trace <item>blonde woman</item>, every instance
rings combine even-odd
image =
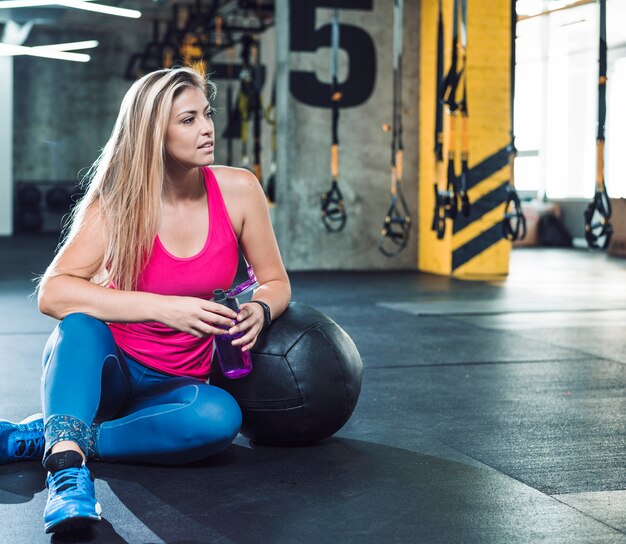
[[[246,170],[213,165],[215,136],[207,90],[214,96],[214,86],[190,68],[176,68],[152,72],[134,83],[125,96],[111,137],[91,171],[88,191],[76,208],[69,234],[43,277],[39,291],[39,308],[45,314],[61,320],[45,347],[42,386],[43,418],[32,418],[19,424],[0,422],[0,463],[41,456],[48,473],[49,496],[44,513],[45,532],[58,532],[100,520],[102,516],[86,461],[92,459],[179,464],[197,460],[224,450],[237,435],[242,416],[236,401],[223,390],[207,384],[214,335],[244,333],[232,343],[250,351],[262,327],[285,310],[290,298],[290,286],[270,222],[265,197],[256,178]],[[210,300],[214,289],[228,289],[235,278],[239,248],[255,270],[259,285],[252,302],[242,305],[239,314]]]

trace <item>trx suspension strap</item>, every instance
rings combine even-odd
[[[339,139],[338,135],[339,113],[339,103],[342,97],[342,93],[338,91],[338,67],[340,38],[339,33],[338,11],[336,9],[331,24],[331,93],[332,115],[332,140],[330,154],[331,188],[321,196],[321,215],[324,226],[330,232],[339,232],[344,228],[347,218],[342,194],[338,187],[339,165]]]
[[[226,96],[226,112],[228,125],[232,122],[233,118],[233,90],[232,86],[233,72],[233,63],[234,47],[228,46],[226,53],[227,57],[226,68],[227,81]],[[218,50],[222,49],[224,42],[224,19],[219,15],[214,18],[215,26],[215,46]],[[232,167],[233,159],[233,142],[232,131],[228,130],[229,126],[227,126],[224,132],[227,143],[227,149],[226,164]]]
[[[393,67],[393,85],[391,163],[391,201],[385,217],[381,234],[378,245],[380,251],[386,256],[391,257],[399,253],[406,248],[409,238],[411,223],[411,216],[402,191],[403,152],[402,99],[403,27],[403,0],[394,0]]]
[[[432,230],[436,232],[438,239],[443,239],[445,232],[445,211],[443,203],[443,195],[439,188],[443,183],[443,173],[444,169],[443,154],[443,102],[440,95],[443,82],[444,70],[444,37],[442,7],[442,0],[439,0],[438,20],[437,43],[436,91],[435,93],[436,109],[434,142],[435,166],[435,182],[434,186],[435,206],[433,215]]]
[[[253,40],[252,36],[247,34],[242,37],[242,50],[241,57],[243,65],[239,75],[240,83],[240,90],[238,100],[238,109],[241,122],[240,132],[241,148],[241,160],[242,166],[247,168],[251,162],[248,153],[248,145],[249,127],[251,107],[253,80],[252,69],[250,62],[251,49]]]
[[[515,145],[514,112],[515,79],[516,61],[516,31],[517,23],[516,0],[511,0],[511,34],[510,53],[511,57],[510,66],[510,136],[511,138],[509,146],[509,180],[507,186],[507,197],[503,225],[503,236],[510,241],[515,241],[524,239],[526,235],[526,220],[523,211],[520,199],[515,188],[514,179],[514,163],[517,152]]]
[[[254,67],[253,71],[251,100],[250,105],[253,115],[253,134],[254,138],[253,143],[253,171],[259,182],[262,186],[261,153],[261,133],[263,117],[263,109],[260,88],[261,67],[260,64],[260,42],[255,39],[252,46],[252,62]]]
[[[447,108],[448,118],[448,136],[447,140],[448,150],[446,190],[442,191],[438,188],[435,197],[435,216],[433,220],[433,228],[437,233],[438,238],[442,239],[445,233],[445,218],[455,219],[460,208],[460,201],[464,201],[465,205],[461,210],[468,216],[470,209],[466,190],[468,168],[467,109],[467,96],[465,80],[466,75],[467,17],[467,0],[454,0],[453,9],[453,23],[451,60],[449,70],[442,82],[440,88],[440,99]],[[459,112],[463,119],[462,148],[462,160],[465,159],[465,176],[457,176],[455,168],[457,139],[456,128],[456,120]],[[461,102],[457,102],[456,98],[460,82],[463,77],[464,91]],[[457,71],[459,51],[461,55],[461,68]]]
[[[456,96],[459,82],[461,77],[461,73],[457,71],[459,43],[459,19],[458,15],[459,5],[459,0],[454,0],[453,9],[453,25],[451,55],[451,61],[449,70],[442,85],[442,100],[447,107],[448,119],[448,140],[447,179],[446,190],[442,195],[445,217],[452,219],[456,218],[458,207],[458,195],[456,191],[457,184],[455,171],[456,125],[456,121],[458,105],[456,101]]]
[[[146,73],[163,68],[164,56],[164,47],[160,37],[160,21],[156,18],[153,22],[152,40],[145,47],[140,64],[140,69],[145,73]]]
[[[590,248],[607,248],[611,239],[613,229],[609,221],[611,214],[611,206],[609,197],[606,190],[604,179],[604,151],[605,135],[606,101],[607,61],[606,24],[606,0],[600,0],[599,74],[598,95],[597,155],[595,192],[593,200],[587,207],[584,213],[585,225],[585,237]]]
[[[267,179],[265,188],[267,197],[270,204],[275,204],[275,186],[276,182],[275,178],[276,168],[276,128],[277,126],[275,110],[276,100],[276,75],[273,81],[270,102],[265,110],[264,116],[266,121],[271,127],[271,154],[270,173]]]
[[[461,212],[464,217],[468,217],[471,211],[469,199],[467,193],[467,188],[469,179],[469,115],[467,93],[467,0],[463,0],[461,4],[461,66],[462,64],[461,72],[463,79],[463,91],[462,98],[458,105],[461,118],[461,176],[457,180],[459,185],[458,192],[461,205]]]
[[[235,118],[237,113],[234,109],[233,100],[233,86],[232,82],[233,76],[233,63],[234,49],[232,46],[227,49],[227,78],[228,82],[226,92],[226,107],[228,118],[228,124],[230,125]],[[233,166],[233,132],[230,130],[226,130],[225,133],[227,140],[227,158],[226,162],[228,166]]]

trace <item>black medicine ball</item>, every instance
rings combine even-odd
[[[252,351],[253,371],[247,377],[231,380],[222,376],[217,359],[213,361],[210,383],[226,390],[236,399],[243,413],[242,434],[257,444],[274,445],[301,445],[313,443],[333,435],[348,421],[356,405],[360,391],[362,376],[362,362],[356,346],[344,330],[330,318],[312,307],[301,303],[291,303],[286,311],[266,330],[261,332]]]

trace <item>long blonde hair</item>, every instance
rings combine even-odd
[[[103,285],[112,283],[118,289],[131,290],[136,288],[137,278],[150,257],[160,218],[165,169],[165,138],[173,100],[179,93],[188,88],[198,88],[212,100],[216,93],[215,85],[195,69],[177,67],[149,73],[135,82],[124,96],[116,122],[109,140],[86,175],[88,189],[72,214],[70,226],[64,245],[70,243],[83,226],[89,209],[94,205],[99,205],[105,236],[105,248],[102,271],[96,280]]]

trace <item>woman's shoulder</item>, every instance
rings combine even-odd
[[[250,171],[244,168],[240,168],[220,165],[208,167],[213,172],[222,191],[234,191],[239,192],[247,189],[249,190],[255,187],[259,183],[254,174]]]
[[[239,239],[243,225],[247,218],[263,213],[267,206],[262,186],[253,173],[246,169],[226,166],[211,166],[210,171],[214,174],[233,226]]]

